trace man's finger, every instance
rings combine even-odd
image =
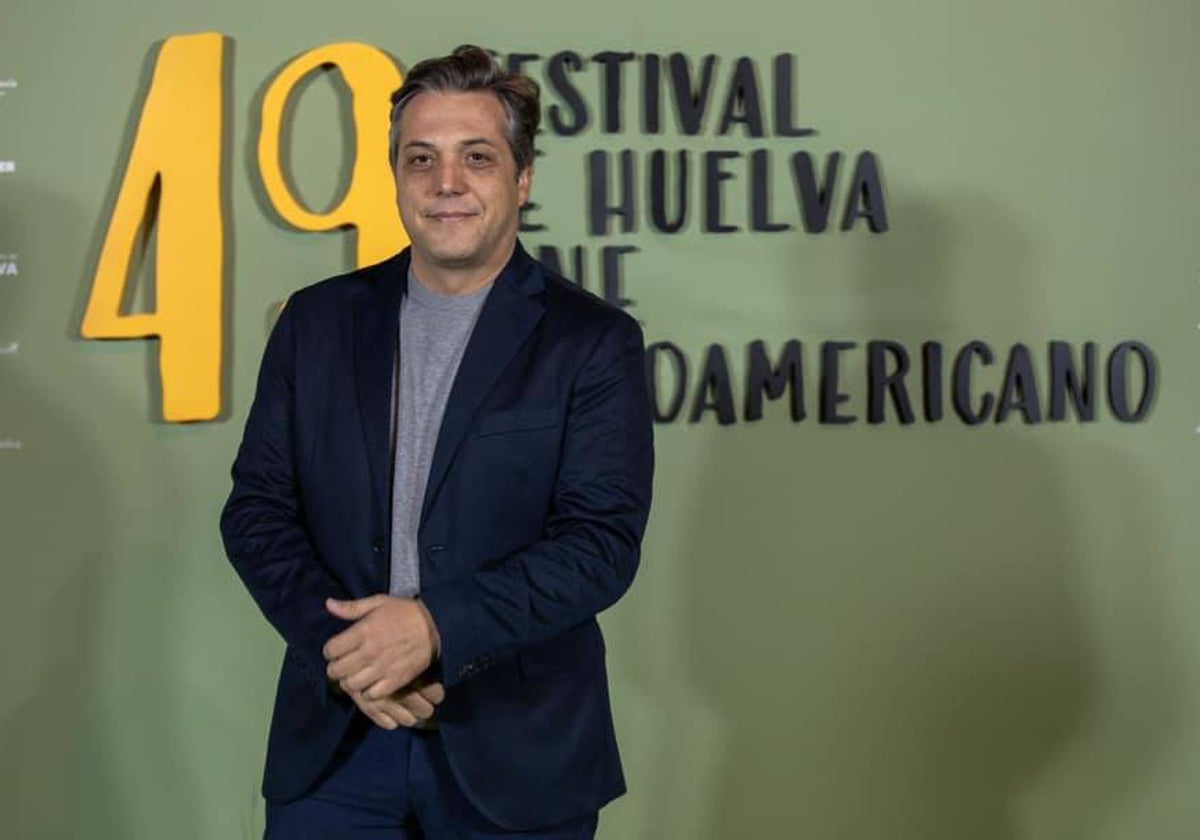
[[[377,607],[383,601],[384,595],[374,595],[366,598],[351,600],[343,600],[327,598],[325,604],[327,610],[338,617],[349,620],[357,620]]]
[[[347,690],[363,694],[366,700],[373,702],[378,699],[366,694],[366,689],[381,679],[377,670],[372,667],[368,667],[357,671],[350,675],[340,680],[340,684]]]
[[[397,729],[400,724],[389,716],[375,709],[372,709],[365,713],[375,724],[382,728],[389,730]]]
[[[403,683],[391,677],[384,677],[365,688],[363,693],[368,698],[374,700],[378,700],[393,694],[402,687]]]
[[[372,660],[359,648],[347,654],[329,661],[326,672],[330,679],[340,680],[374,664]]]
[[[417,690],[424,699],[435,706],[441,703],[445,697],[445,692],[443,684],[439,682],[436,682],[417,687]]]
[[[365,700],[360,693],[351,693],[351,696],[359,710],[374,723],[382,728],[389,730],[393,730],[399,725],[394,719],[389,716],[378,706]]]
[[[355,650],[362,644],[364,637],[363,631],[356,626],[352,626],[328,640],[323,648],[323,655],[327,661],[332,661],[348,654]]]
[[[399,695],[396,699],[397,702],[413,714],[416,719],[423,720],[427,720],[433,716],[435,711],[434,705],[428,702],[419,692],[414,691]]]
[[[398,725],[406,727],[413,727],[417,722],[417,717],[408,709],[401,704],[393,700],[385,700],[383,701],[374,701],[377,705],[376,707],[382,710],[389,718],[394,720]]]

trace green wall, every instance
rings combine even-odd
[[[16,172],[0,174],[0,254],[18,254],[19,276],[0,276],[0,347],[18,341],[19,353],[0,356],[0,438],[23,446],[0,450],[0,632],[5,690],[0,698],[0,831],[5,837],[222,838],[258,836],[263,818],[258,786],[280,645],[224,560],[216,525],[272,308],[293,289],[352,265],[352,235],[294,232],[279,221],[263,196],[254,156],[258,101],[275,73],[300,52],[339,40],[364,40],[409,63],[469,40],[507,52],[630,51],[753,58],[763,72],[780,52],[797,56],[796,119],[819,130],[813,138],[702,136],[622,134],[545,135],[533,192],[549,230],[525,237],[528,245],[637,245],[626,261],[625,290],[651,341],[674,341],[696,369],[709,343],[727,347],[740,421],[660,424],[655,508],[633,591],[604,617],[615,708],[631,793],[602,813],[602,838],[838,838],[842,840],[1183,840],[1200,832],[1200,589],[1195,360],[1200,344],[1200,263],[1195,226],[1199,6],[1179,0],[1143,5],[1052,0],[1001,4],[747,1],[723,7],[633,1],[584,6],[528,0],[501,5],[242,2],[10,3],[0,16],[0,78],[19,82],[0,97],[0,159],[16,160]],[[226,416],[215,422],[175,425],[161,422],[155,343],[82,341],[78,325],[158,43],[167,36],[213,30],[229,37],[229,360]],[[842,361],[850,408],[864,414],[864,341],[893,338],[917,354],[922,341],[1030,346],[1043,390],[1047,342],[1144,342],[1158,359],[1158,395],[1144,423],[1120,423],[1103,404],[1095,422],[962,424],[950,409],[941,423],[819,424],[815,385],[820,341],[859,341]],[[776,216],[797,221],[786,162],[793,152],[873,151],[880,161],[890,230],[702,235],[694,212],[684,234],[586,235],[586,153],[624,148],[711,150],[771,149]],[[316,207],[331,201],[347,169],[345,107],[332,74],[308,83],[294,115],[290,164],[299,191]],[[745,344],[762,338],[774,352],[790,338],[804,341],[809,418],[796,424],[779,401],[756,423],[741,420]],[[730,164],[727,216],[745,225],[746,157]],[[596,68],[578,77],[589,106],[597,105]],[[636,128],[638,96],[628,84],[626,121]],[[978,380],[995,389],[1002,364]]]

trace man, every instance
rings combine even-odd
[[[517,241],[519,208],[528,199],[540,106],[534,81],[501,72],[486,51],[466,46],[415,66],[393,98],[391,147],[399,211],[413,245],[386,262],[319,283],[292,295],[268,341],[221,525],[228,556],[253,597],[287,644],[269,739],[264,785],[268,837],[592,838],[601,806],[624,791],[607,693],[603,642],[595,615],[621,597],[633,579],[650,502],[653,452],[641,333],[633,319],[550,272],[526,254]]]

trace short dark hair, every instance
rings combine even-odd
[[[394,169],[398,158],[399,129],[402,113],[415,96],[427,92],[491,92],[500,100],[506,115],[505,135],[515,160],[518,174],[533,164],[534,155],[534,138],[540,122],[540,88],[536,81],[524,75],[504,72],[490,53],[475,45],[461,45],[449,55],[423,60],[411,68],[402,85],[391,97],[389,157]]]

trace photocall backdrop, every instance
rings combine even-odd
[[[1200,255],[1196,246],[1198,7],[1183,0],[1156,3],[748,2],[704,8],[678,2],[451,4],[227,2],[9,3],[0,22],[0,531],[4,694],[0,698],[0,819],[5,837],[250,838],[261,832],[260,773],[280,645],[225,561],[216,526],[266,335],[282,301],[302,285],[384,257],[403,244],[386,163],[386,97],[417,59],[478,42],[542,82],[547,107],[523,240],[532,251],[643,322],[658,421],[655,502],[640,575],[628,596],[602,617],[630,794],[603,812],[602,838],[843,838],[847,840],[1042,840],[1194,837],[1200,826],[1200,587],[1197,464]]]

